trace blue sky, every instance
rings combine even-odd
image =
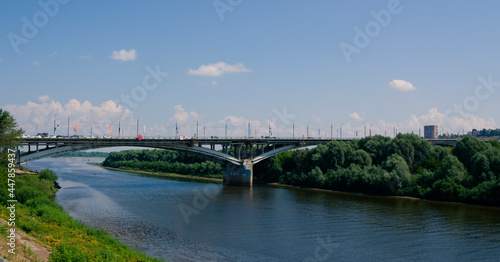
[[[140,118],[140,133],[157,136],[174,136],[176,121],[183,135],[193,136],[198,121],[200,134],[223,136],[226,121],[230,136],[246,136],[249,121],[254,136],[267,135],[270,124],[274,135],[291,136],[294,125],[296,136],[305,134],[308,125],[312,136],[330,136],[330,127],[334,126],[334,137],[341,124],[346,136],[364,135],[364,125],[372,127],[372,133],[392,135],[395,125],[400,132],[416,132],[424,125],[437,123],[444,132],[466,132],[473,128],[497,128],[500,120],[500,50],[499,17],[500,4],[496,1],[360,1],[250,1],[246,0],[186,1],[72,1],[43,0],[39,1],[3,1],[0,11],[0,84],[2,92],[0,107],[10,111],[29,135],[41,131],[52,133],[54,117],[60,126],[56,134],[66,134],[69,116],[72,135],[75,123],[79,134],[109,134],[111,125],[116,136],[119,117],[124,136],[136,136],[136,118]]]

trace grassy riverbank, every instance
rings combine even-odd
[[[53,200],[56,192],[55,183],[57,176],[46,168],[38,173],[23,172],[16,175],[16,197],[18,201],[16,205],[16,233],[21,235],[21,230],[35,239],[33,243],[38,242],[45,247],[50,254],[47,261],[160,261],[128,247],[112,237],[102,230],[88,227],[72,218],[58,205]],[[9,219],[10,212],[7,208],[7,192],[6,183],[3,183],[0,198],[0,217],[5,220]],[[17,251],[24,251],[28,256],[32,253],[30,245],[19,245],[21,241],[15,241],[19,244]],[[11,255],[6,257],[9,261],[23,261],[22,256]],[[0,167],[0,174],[3,181],[7,181],[7,171],[4,167]],[[7,235],[7,226],[3,225],[1,230]],[[32,255],[29,259],[34,262],[36,258]],[[37,257],[43,261],[46,259]],[[2,246],[7,243],[1,242]]]

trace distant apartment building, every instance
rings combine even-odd
[[[436,125],[426,125],[428,126],[424,126],[424,138],[438,138],[438,126]]]

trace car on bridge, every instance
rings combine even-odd
[[[44,138],[48,137],[48,133],[39,133],[35,136],[38,138]]]

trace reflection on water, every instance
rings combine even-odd
[[[63,158],[65,159],[44,159],[28,163],[28,167],[34,169],[52,168],[57,174],[62,188],[57,194],[56,200],[70,215],[91,226],[103,228],[125,243],[151,255],[171,261],[303,261],[366,260],[375,261],[398,260],[500,260],[500,209],[457,204],[396,198],[378,197],[309,190],[277,188],[263,186],[247,187],[225,187],[221,185],[178,181],[109,170],[87,164],[96,160]]]

